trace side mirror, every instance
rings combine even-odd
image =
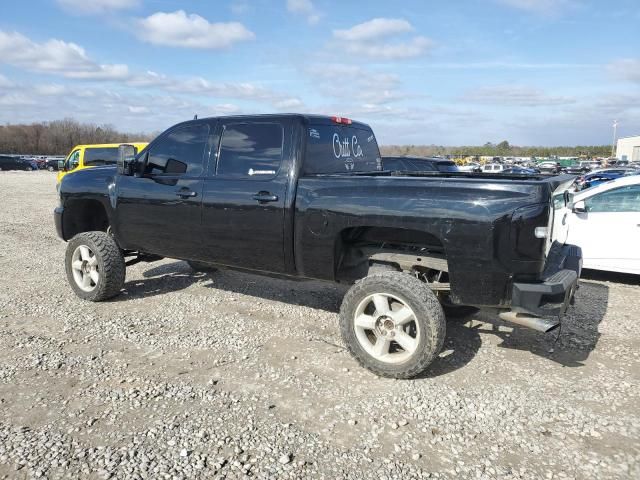
[[[65,160],[58,160],[57,165],[59,170],[64,170],[64,168]]]
[[[134,174],[135,157],[136,153],[134,145],[124,144],[120,144],[118,151],[119,154],[117,164],[117,170],[118,174],[123,175],[127,175],[129,176]]]
[[[582,201],[579,201],[574,204],[573,203],[572,211],[575,213],[587,213],[587,208],[585,203],[582,199]]]

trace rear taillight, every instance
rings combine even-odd
[[[335,123],[347,125],[351,125],[352,124],[352,120],[348,118],[336,116],[332,116],[334,117],[331,117],[332,121]]]

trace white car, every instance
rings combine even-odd
[[[486,164],[482,166],[482,172],[485,173],[499,173],[506,168],[503,164],[492,163],[490,164]]]
[[[583,268],[636,274],[640,274],[640,176],[626,176],[574,194],[570,202],[566,207],[562,205],[556,211],[553,236],[561,242],[565,236],[567,243],[577,245],[583,249]]]
[[[464,165],[458,166],[458,170],[461,172],[475,172],[479,170],[481,170],[481,165],[475,162],[471,162]]]

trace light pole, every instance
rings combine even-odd
[[[613,127],[613,139],[611,153],[611,157],[612,159],[615,155],[616,142],[617,130],[618,121],[616,120],[614,120]]]

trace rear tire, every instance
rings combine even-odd
[[[207,273],[212,273],[217,271],[217,268],[213,266],[203,262],[193,261],[187,261],[188,265],[190,266],[192,270],[196,272]]]
[[[445,317],[442,308],[435,295],[423,282],[406,273],[390,271],[378,271],[356,282],[344,297],[340,312],[340,326],[343,339],[349,351],[361,365],[379,376],[402,379],[412,378],[424,372],[440,352],[444,342],[446,329]]]
[[[65,264],[68,281],[78,297],[84,300],[98,302],[114,297],[121,291],[124,285],[126,269],[124,256],[113,237],[102,231],[92,231],[78,234],[70,240],[67,246],[65,258]]]

